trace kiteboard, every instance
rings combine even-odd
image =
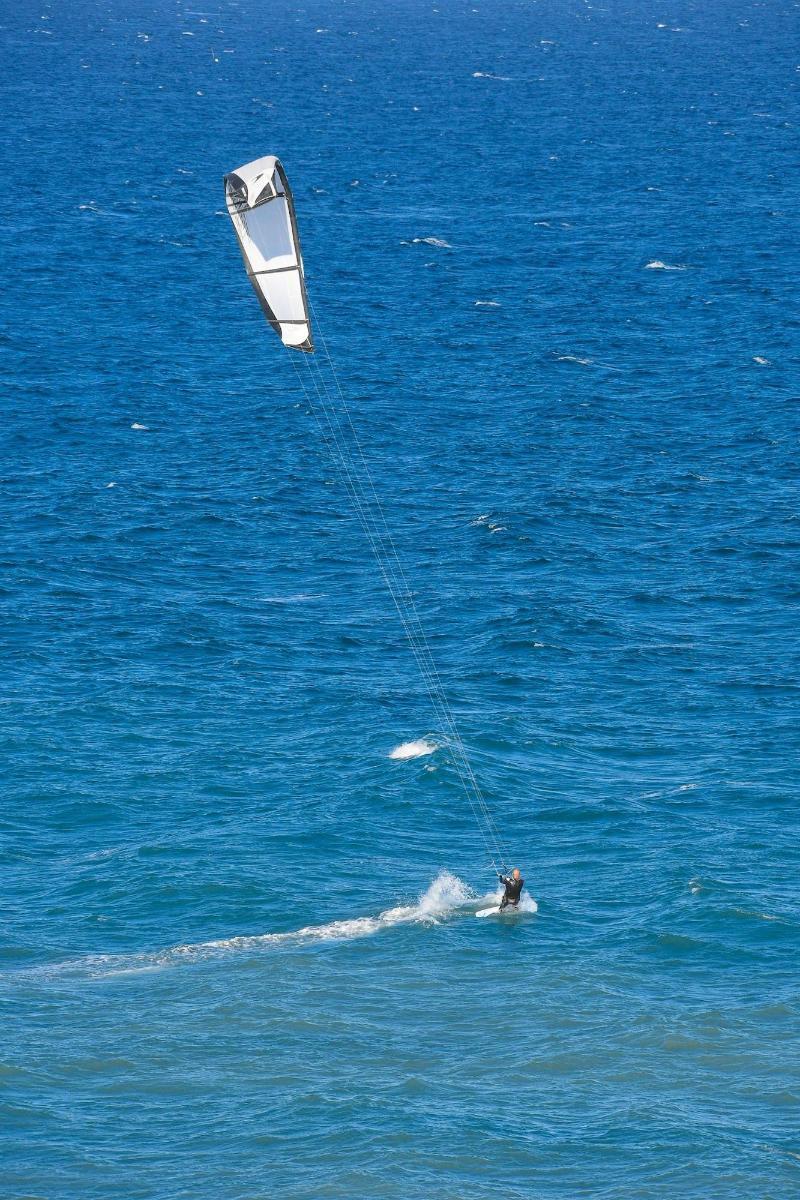
[[[479,918],[484,918],[493,915],[502,915],[506,916],[517,915],[520,911],[519,907],[510,905],[502,909],[498,904],[475,912],[475,916]]]

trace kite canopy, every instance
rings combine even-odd
[[[225,176],[226,203],[239,243],[247,273],[267,320],[286,346],[313,353],[313,343],[293,199],[283,166],[275,156],[265,156],[241,167]]]

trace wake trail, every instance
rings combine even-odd
[[[387,909],[378,915],[339,920],[289,931],[240,936],[175,946],[156,951],[132,954],[94,955],[49,965],[27,968],[16,973],[27,978],[100,978],[157,971],[183,964],[217,959],[248,952],[258,953],[278,947],[360,939],[399,925],[437,925],[457,915],[473,915],[480,906],[499,902],[501,891],[479,895],[455,875],[442,870],[415,903]],[[522,911],[536,912],[536,902],[525,896]]]

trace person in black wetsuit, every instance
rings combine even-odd
[[[502,874],[498,876],[505,889],[504,894],[500,903],[500,909],[502,910],[510,906],[516,908],[519,904],[521,893],[524,886],[524,881],[518,868],[514,868],[510,876],[506,876]]]

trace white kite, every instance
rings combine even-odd
[[[308,352],[314,351],[293,198],[284,169],[276,156],[265,156],[242,166],[224,177],[227,208],[236,232],[247,273],[267,320],[286,346]]]

